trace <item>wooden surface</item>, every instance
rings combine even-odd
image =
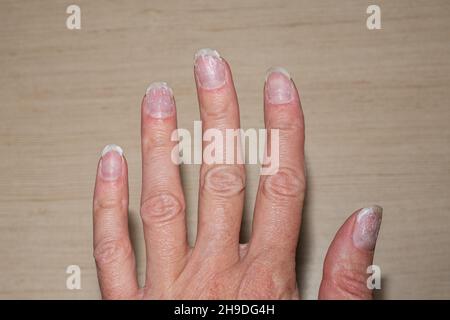
[[[359,207],[376,203],[385,209],[375,261],[382,269],[381,298],[450,298],[450,65],[450,2],[445,0],[401,1],[275,1],[271,0],[233,1],[34,1],[0,0],[0,298],[98,298],[99,294],[92,252],[91,200],[97,160],[102,147],[110,142],[123,146],[129,162],[131,196],[130,217],[141,281],[144,269],[144,250],[139,217],[140,165],[140,130],[139,105],[148,83],[167,80],[175,90],[181,127],[190,129],[199,117],[192,71],[193,53],[202,46],[216,48],[231,64],[241,105],[241,123],[246,129],[263,127],[262,90],[265,71],[272,65],[283,65],[289,70],[301,92],[307,128],[308,193],[299,253],[299,280],[304,298],[316,298],[325,252],[336,231],[350,213]],[[194,239],[196,222],[198,166],[184,166],[183,176],[189,210],[190,240]],[[244,230],[248,231],[258,178],[256,166],[249,166]],[[65,27],[66,7],[73,2],[81,7],[82,30],[70,31]],[[72,264],[80,265],[82,272],[82,290],[66,290],[66,267]],[[366,27],[366,7],[371,4],[381,5],[382,30],[369,31]]]

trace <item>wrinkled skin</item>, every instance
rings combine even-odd
[[[169,138],[176,127],[175,103],[170,89],[164,85],[150,87],[142,102],[142,175],[141,212],[146,246],[147,266],[145,286],[140,289],[137,282],[135,260],[128,230],[128,177],[126,160],[117,149],[106,150],[99,162],[94,195],[94,252],[102,298],[110,299],[296,299],[300,297],[296,281],[295,258],[306,186],[304,156],[304,118],[297,89],[287,73],[280,69],[273,69],[268,75],[264,88],[264,104],[265,124],[267,129],[279,129],[279,170],[274,174],[261,176],[255,207],[252,235],[249,243],[239,244],[239,237],[244,200],[245,172],[242,164],[202,164],[200,176],[198,233],[195,245],[190,247],[187,241],[185,203],[178,166],[171,160],[171,151],[177,143]],[[320,299],[372,299],[372,292],[367,286],[367,267],[372,264],[376,238],[381,218],[381,207],[372,207],[355,211],[338,231],[327,253],[319,295]],[[194,70],[203,129],[216,128],[220,130],[240,127],[239,108],[229,65],[224,59],[207,53],[197,56]],[[204,142],[203,149],[209,144]]]

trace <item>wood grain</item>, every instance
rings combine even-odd
[[[99,293],[92,254],[91,200],[96,166],[102,146],[115,142],[125,149],[129,164],[131,196],[130,217],[141,281],[144,273],[144,252],[139,213],[140,169],[140,100],[150,82],[163,80],[170,83],[176,95],[180,127],[191,129],[199,117],[192,71],[192,55],[201,47],[215,47],[231,63],[240,101],[242,126],[246,128],[263,128],[262,89],[265,71],[272,65],[283,65],[289,70],[301,92],[307,127],[308,192],[299,251],[299,279],[303,297],[315,299],[320,281],[323,258],[335,232],[350,213],[359,207],[377,203],[385,209],[375,261],[381,268],[383,278],[380,298],[450,298],[450,125],[450,2],[443,0],[399,1],[376,1],[382,11],[382,30],[369,31],[366,27],[366,8],[372,1],[270,1],[266,0],[198,1],[97,1],[77,0],[82,12],[82,30],[72,31],[65,27],[67,1],[34,1],[0,0],[0,298],[99,298]],[[183,177],[188,205],[191,242],[195,235],[198,177],[198,166],[184,166]],[[244,231],[248,234],[258,178],[256,166],[249,166]],[[65,268],[73,263],[82,268],[82,290],[67,291]]]

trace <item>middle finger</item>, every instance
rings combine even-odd
[[[233,149],[228,144],[225,152],[226,129],[239,129],[239,107],[230,69],[227,63],[215,50],[207,49],[202,49],[196,55],[194,67],[201,118],[203,125],[204,140],[211,138],[209,142],[203,141],[203,162],[200,172],[199,215],[198,232],[195,252],[211,255],[215,253],[231,261],[239,260],[239,236],[244,199],[245,177],[245,171],[242,162],[237,163],[237,153],[240,152],[239,139],[235,139]],[[233,152],[236,157],[227,158]]]

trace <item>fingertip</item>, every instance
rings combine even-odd
[[[175,100],[172,88],[168,84],[167,82],[153,82],[147,87],[146,92],[143,98],[142,103],[142,108],[143,118],[148,117],[152,119],[162,120],[176,116],[176,107]]]
[[[351,251],[355,251],[356,250],[366,252],[373,252],[377,240],[382,218],[382,206],[374,205],[365,208],[361,208],[352,213],[342,225],[337,232],[330,246],[330,250],[334,247],[344,247]]]
[[[267,71],[264,89],[264,104],[265,116],[273,126],[286,127],[296,127],[300,130],[299,134],[304,140],[304,118],[299,95],[296,87],[289,72],[285,68],[279,67],[272,67]]]
[[[214,90],[219,89],[225,86],[227,78],[227,65],[223,58],[220,55],[217,50],[207,48],[202,49],[198,50],[194,57],[194,70],[196,78],[197,85],[201,88],[207,90]]]
[[[216,50],[208,48],[204,48],[197,51],[194,57],[194,73],[198,92],[201,99],[204,96],[213,96],[222,95],[227,98],[231,93],[235,100],[234,84],[230,65],[224,57]]]
[[[299,101],[298,92],[295,86],[291,76],[289,72],[285,68],[281,67],[270,67],[266,73],[264,91],[266,104],[270,106],[298,105]]]
[[[319,293],[319,298],[332,299],[358,298],[365,299],[371,297],[372,291],[367,286],[365,280],[367,277],[367,267],[373,263],[374,250],[381,222],[382,214],[382,208],[379,206],[372,206],[364,208],[358,209],[345,221],[336,234],[328,250],[324,263],[323,277],[321,287]]]
[[[98,176],[103,180],[109,182],[116,181],[121,177],[124,172],[126,165],[123,154],[123,150],[120,146],[113,144],[109,144],[103,148],[99,162],[98,169]]]
[[[375,249],[380,227],[381,225],[383,208],[378,205],[373,206],[361,209],[356,215],[352,235],[352,239],[354,246],[362,250],[366,250],[371,251]]]

